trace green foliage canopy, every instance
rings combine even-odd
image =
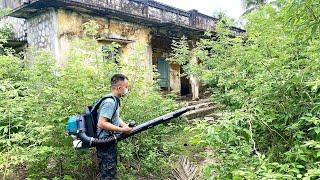
[[[69,116],[83,112],[85,106],[93,103],[102,96],[110,92],[110,79],[113,74],[121,72],[126,73],[130,80],[130,95],[122,101],[122,116],[126,121],[133,119],[140,123],[159,116],[176,108],[172,100],[163,98],[157,91],[157,85],[151,80],[146,82],[145,67],[139,66],[144,59],[145,46],[137,44],[135,53],[130,56],[131,65],[125,64],[119,55],[114,56],[110,59],[105,59],[106,54],[118,48],[118,44],[108,44],[107,52],[101,50],[101,46],[95,38],[99,26],[92,21],[83,25],[87,36],[73,41],[68,56],[68,61],[59,66],[50,52],[32,49],[27,50],[27,59],[22,59],[13,54],[4,54],[0,55],[0,167],[0,176],[4,179],[26,178],[37,179],[43,178],[68,179],[94,179],[97,175],[97,164],[93,150],[83,152],[74,150],[72,146],[72,138],[65,136],[65,125]],[[175,124],[164,126],[160,126],[137,137],[132,138],[120,144],[119,149],[119,172],[120,178],[128,179],[138,175],[153,176],[169,176],[170,164],[166,159],[172,155],[167,145],[160,140],[169,136],[180,127]]]
[[[282,2],[281,8],[276,8],[270,5],[264,6],[247,16],[246,34],[236,37],[230,37],[231,33],[222,22],[218,26],[214,41],[211,35],[199,41],[194,51],[202,66],[193,66],[201,71],[200,78],[212,88],[212,97],[216,102],[226,105],[229,112],[220,120],[211,125],[198,127],[202,132],[202,139],[197,140],[200,145],[208,146],[214,149],[214,154],[211,158],[215,158],[215,163],[208,164],[203,170],[207,177],[222,179],[293,179],[298,178],[311,179],[320,177],[320,84],[319,21],[320,12],[318,6],[320,1],[312,0],[304,1],[290,1]]]

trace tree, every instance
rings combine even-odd
[[[268,0],[241,0],[242,6],[245,11],[244,14],[247,14],[253,11],[258,9],[260,7],[268,3]]]
[[[232,18],[228,17],[228,16],[224,10],[220,9],[221,10],[217,10],[213,12],[213,17],[217,18],[218,19],[226,24],[233,26],[236,24],[236,20]]]
[[[209,85],[212,94],[212,98],[216,104],[223,104],[226,112],[221,118],[213,123],[202,122],[194,129],[189,132],[200,132],[201,136],[195,135],[193,141],[201,146],[214,150],[206,155],[214,160],[203,167],[205,179],[319,179],[320,175],[320,97],[320,64],[319,57],[320,33],[320,19],[319,0],[294,0],[290,1],[282,1],[278,7],[268,3],[246,16],[247,20],[246,33],[242,36],[230,37],[223,21],[218,23],[214,39],[210,36],[201,39],[196,44],[194,53],[202,66],[194,65],[201,73],[201,81]]]

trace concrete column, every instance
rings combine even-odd
[[[170,63],[169,67],[170,81],[170,89],[171,89],[173,93],[178,94],[180,94],[181,87],[180,70],[180,65],[176,64],[174,64]]]
[[[199,91],[200,83],[199,78],[194,75],[191,75],[190,78],[190,82],[192,90],[192,100],[198,100],[199,98]],[[193,65],[197,65],[198,63],[197,59],[194,52],[194,48],[192,51],[192,57],[190,63]]]
[[[153,54],[152,50],[151,41],[149,41],[147,47],[147,59],[148,57],[147,62],[146,71],[147,71],[146,75],[146,79],[151,82],[153,82],[153,71],[152,58]]]

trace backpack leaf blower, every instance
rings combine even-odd
[[[133,127],[131,133],[127,134],[121,133],[117,134],[113,134],[106,138],[99,138],[96,133],[98,117],[97,116],[97,111],[99,107],[103,100],[111,96],[107,96],[100,99],[94,106],[90,106],[86,107],[85,113],[75,116],[70,117],[66,125],[67,133],[75,138],[73,144],[76,149],[84,149],[92,147],[101,146],[107,146],[110,142],[120,141],[158,125],[169,121],[180,116],[185,113],[195,108],[193,107],[186,107],[166,114],[136,126],[134,122],[129,123],[129,126]]]

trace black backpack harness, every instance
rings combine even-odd
[[[114,111],[112,117],[111,115],[110,123],[112,123],[112,119],[113,119],[117,111],[121,104],[120,101],[120,99],[114,96],[110,95],[111,96],[107,96],[103,97],[97,101],[93,107],[92,111],[91,112],[92,115],[97,117],[92,117],[97,119],[97,121],[96,125],[98,124],[99,118],[98,113],[98,109],[100,109],[103,102],[105,100],[108,98],[112,98],[115,102],[115,106]],[[95,137],[99,138],[101,134],[104,130],[105,129],[100,128],[100,130],[99,134]],[[99,127],[96,127],[96,132],[98,128]],[[100,115],[100,112],[99,113]],[[95,113],[97,114],[94,114]]]

